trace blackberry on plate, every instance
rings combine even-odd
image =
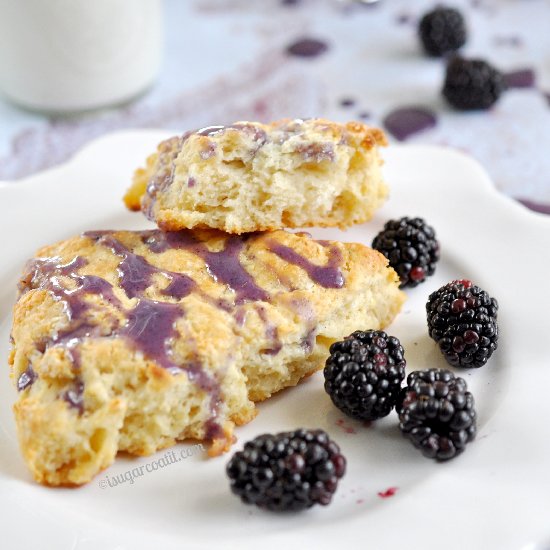
[[[356,419],[371,421],[388,415],[395,405],[405,374],[405,366],[404,351],[398,339],[381,331],[371,330],[367,331],[356,331],[344,340],[331,345],[330,352],[324,370],[325,388],[336,407],[349,416]]]
[[[466,24],[462,15],[458,10],[451,8],[443,7],[439,7],[423,15],[419,25],[418,31],[421,42],[427,54],[431,56],[440,56],[457,50],[465,44],[467,36]]]
[[[468,280],[457,280],[449,283],[430,295],[426,305],[429,336],[436,341],[441,351],[450,365],[458,367],[471,367],[478,368],[484,365],[497,348],[498,340],[498,330],[497,319],[498,305],[497,300]]]
[[[400,279],[400,287],[414,287],[434,273],[436,264],[439,259],[439,244],[436,238],[434,229],[421,218],[403,217],[399,219],[393,219],[386,222],[383,229],[373,240],[372,247],[388,258],[390,266],[396,271]]]
[[[315,504],[328,505],[338,485],[338,480],[343,477],[346,469],[346,459],[340,452],[338,445],[322,430],[310,430],[300,429],[295,431],[261,435],[246,443],[243,450],[235,453],[227,465],[226,470],[231,482],[231,491],[247,504],[254,504],[258,507],[274,511],[297,511],[309,508]]]
[[[471,110],[488,109],[497,101],[506,87],[503,75],[487,62],[478,59],[470,60],[457,57],[448,62],[442,93],[449,103],[458,110]]]
[[[407,386],[402,389],[397,406],[399,418],[399,426],[404,436],[411,440],[415,447],[421,450],[424,456],[442,461],[452,458],[464,450],[466,444],[474,439],[476,434],[476,414],[473,395],[468,392],[466,382],[446,369],[429,369],[410,373],[407,379]]]

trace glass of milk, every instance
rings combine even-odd
[[[160,63],[162,11],[161,0],[0,0],[0,93],[19,105],[32,110],[51,113],[79,112],[123,103],[135,97],[152,85],[158,72]]]

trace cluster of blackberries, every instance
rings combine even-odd
[[[435,368],[409,373],[404,387],[406,359],[399,340],[380,330],[355,331],[343,341],[333,343],[324,369],[325,389],[336,407],[352,418],[371,421],[385,417],[395,408],[398,415],[400,431],[426,456],[438,460],[448,460],[459,454],[476,435],[476,413],[473,396],[467,389],[466,382],[448,370]],[[319,504],[328,505],[346,468],[346,461],[339,448],[323,430],[302,430],[262,435],[245,444],[244,449],[233,456],[227,466],[232,491],[245,503],[276,511],[297,511]],[[426,308],[429,334],[437,342],[449,364],[460,367],[479,367],[485,364],[497,346],[498,328],[496,321],[498,308],[496,300],[466,279],[448,283],[430,295]]]
[[[470,60],[454,56],[447,65],[445,80],[442,92],[447,101],[454,107],[460,110],[467,110],[488,109],[497,101],[506,87],[503,75],[496,69],[484,60],[474,59]],[[428,55],[437,57],[452,54],[462,47],[466,42],[467,34],[466,24],[461,13],[455,9],[447,7],[438,7],[423,16],[419,24],[418,31],[420,40],[425,51]]]
[[[406,375],[404,351],[398,339],[380,331],[356,331],[343,341],[332,344],[324,371],[326,390],[335,405],[347,415],[357,419],[374,420],[387,416],[394,407],[398,413],[400,429],[425,456],[441,460],[453,459],[476,435],[476,415],[473,396],[467,390],[466,381],[445,369],[431,369],[409,373],[405,387],[400,387]],[[438,344],[447,362],[454,367],[482,367],[497,347],[498,337],[497,315],[498,305],[487,293],[467,280],[449,282],[430,296],[426,307],[429,334]]]
[[[343,340],[331,345],[324,369],[325,389],[336,407],[352,418],[367,421],[374,421],[387,416],[395,407],[402,433],[426,456],[438,460],[448,460],[461,453],[476,434],[476,413],[473,396],[467,389],[466,382],[448,370],[435,368],[409,373],[404,387],[406,359],[403,347],[398,339],[380,330],[356,331]],[[329,503],[346,468],[346,461],[339,448],[323,430],[302,430],[262,435],[245,444],[244,449],[233,456],[227,466],[232,491],[245,503],[276,511],[297,511],[319,504],[325,505]],[[455,367],[482,367],[496,349],[498,340],[497,301],[469,280],[454,280],[430,295],[426,307],[429,334],[437,343],[448,363]],[[422,218],[405,218],[390,220],[374,240],[373,246],[385,255],[401,279],[401,286],[415,286],[433,273],[439,256],[439,247],[434,231]]]
[[[335,405],[349,416],[359,419],[375,420],[387,416],[394,407],[398,413],[400,429],[425,456],[445,461],[459,454],[476,435],[476,416],[473,397],[467,390],[466,382],[446,369],[432,369],[412,372],[408,377],[405,387],[400,386],[405,377],[403,349],[396,337],[389,337],[382,331],[357,331],[343,341],[332,345],[325,369],[325,388]],[[393,358],[391,368],[381,369],[373,357],[381,356],[381,345],[389,347],[391,341],[391,348],[385,356]]]

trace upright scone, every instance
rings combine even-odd
[[[157,151],[148,158],[145,167],[136,171],[133,184],[125,196],[125,204],[132,210],[141,210],[162,229],[171,231],[189,228],[214,228],[237,234],[256,231],[315,226],[337,226],[343,228],[369,220],[384,201],[388,191],[382,175],[379,147],[387,144],[383,131],[355,122],[340,124],[321,119],[279,121],[267,125],[255,122],[239,122],[229,126],[213,126],[168,139],[159,145]]]
[[[22,453],[37,482],[53,485],[83,484],[112,462],[119,450],[143,456],[187,438],[209,441],[211,454],[220,454],[232,444],[234,425],[248,422],[256,416],[254,404],[321,368],[330,344],[357,328],[384,328],[394,317],[404,301],[397,276],[380,253],[358,244],[317,241],[306,235],[281,231],[233,237],[213,230],[165,233],[155,230],[140,232],[92,232],[43,248],[27,267],[20,284],[20,296],[14,310],[11,362],[13,380],[20,394],[14,408]]]

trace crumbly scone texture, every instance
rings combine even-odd
[[[341,124],[322,119],[294,120],[287,119],[268,124],[253,122],[238,122],[230,126],[205,128],[166,140],[159,145],[157,151],[148,158],[145,166],[135,172],[133,184],[124,198],[127,208],[141,210],[162,229],[171,231],[187,228],[214,228],[237,234],[256,231],[315,226],[344,228],[370,220],[387,196],[388,190],[383,178],[379,148],[387,142],[382,131],[357,122]]]
[[[331,343],[357,329],[382,328],[391,322],[405,300],[396,275],[382,255],[362,245],[312,240],[308,235],[280,231],[236,237],[208,229],[167,234],[156,231],[88,233],[42,249],[27,266],[20,283],[20,296],[15,306],[12,331],[11,376],[19,391],[14,410],[22,454],[37,482],[52,485],[81,485],[112,463],[119,450],[143,456],[187,438],[211,441],[211,454],[219,454],[231,446],[234,426],[250,422],[256,413],[254,404],[321,368]]]

